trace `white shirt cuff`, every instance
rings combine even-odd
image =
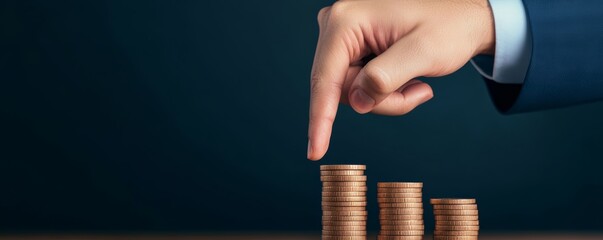
[[[523,83],[530,62],[532,42],[527,17],[524,6],[521,0],[489,0],[492,10],[494,18],[496,40],[495,53],[493,63],[489,63],[482,61],[477,62],[473,60],[470,61],[480,74],[489,79],[499,83],[515,84],[519,84]],[[489,67],[482,64],[493,64]],[[491,72],[485,69],[492,68]]]

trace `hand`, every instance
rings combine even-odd
[[[308,159],[315,160],[321,159],[327,151],[333,124],[339,103],[350,104],[355,111],[362,114],[370,112],[385,115],[403,115],[432,98],[433,94],[431,86],[414,78],[423,76],[428,77],[442,76],[452,73],[460,68],[475,55],[493,53],[495,39],[492,13],[487,0],[343,0],[321,10],[318,15],[320,31],[311,77],[311,94],[309,128]],[[369,55],[377,56],[364,65],[362,60]]]

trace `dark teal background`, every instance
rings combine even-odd
[[[497,113],[477,72],[469,66],[448,77],[427,80],[434,88],[436,98],[404,117],[388,117],[355,114],[348,106],[341,106],[335,126],[330,151],[320,163],[305,160],[309,91],[309,75],[317,37],[316,12],[331,1],[71,1],[18,1],[0,2],[0,232],[45,231],[139,231],[320,230],[320,197],[319,164],[358,163],[368,164],[370,229],[377,229],[375,190],[377,181],[424,181],[424,197],[478,197],[482,231],[533,230],[603,230],[603,141],[603,102],[564,109],[508,116]],[[428,230],[433,223],[427,203],[426,212]]]

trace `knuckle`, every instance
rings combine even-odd
[[[346,19],[347,16],[349,16],[349,3],[344,1],[338,1],[333,4],[330,9],[329,13],[329,17],[330,21],[333,21],[340,22]]]
[[[325,18],[325,17],[330,9],[330,7],[326,7],[322,8],[318,13],[317,16],[317,20],[319,23],[324,22]]]
[[[389,75],[378,66],[370,63],[365,66],[365,74],[367,78],[367,86],[371,90],[377,94],[386,94],[390,92],[391,86],[391,81]]]

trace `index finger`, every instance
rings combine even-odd
[[[333,34],[327,33],[325,34],[321,31],[314,60],[312,71],[310,109],[308,137],[308,147],[307,158],[311,160],[319,160],[324,156],[328,148],[333,125],[341,95],[342,88],[346,72],[349,66],[349,57],[346,49],[342,41],[338,41]]]

